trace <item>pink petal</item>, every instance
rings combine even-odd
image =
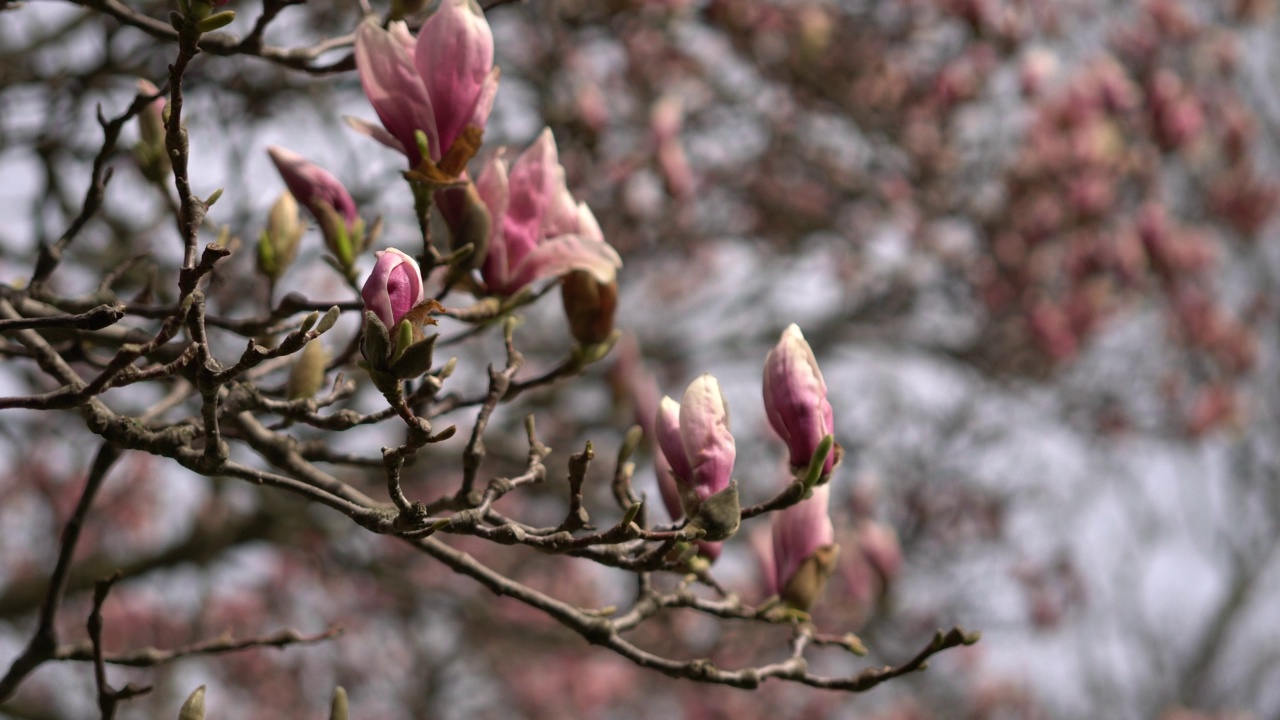
[[[484,14],[474,0],[442,0],[437,10],[429,16],[420,29],[414,58],[414,62],[435,108],[440,152],[445,152],[475,115],[477,106],[493,68],[493,35]]]
[[[773,552],[775,564],[774,586],[776,591],[783,589],[804,560],[818,549],[834,542],[834,529],[829,516],[829,484],[814,488],[812,497],[775,514],[773,522]]]
[[[811,349],[797,326],[793,324],[785,330],[779,342],[769,353],[765,363],[763,389],[766,412],[771,425],[788,446],[793,467],[807,466],[820,441],[833,431],[833,413],[827,397],[826,385]],[[829,457],[825,470],[830,470],[834,460],[834,455]]]
[[[506,163],[500,152],[493,156],[485,163],[475,183],[477,193],[488,208],[491,218],[490,245],[481,269],[482,276],[489,287],[506,286],[510,281],[510,271],[509,255],[505,239],[504,226],[509,203],[509,182]]]
[[[662,453],[672,471],[680,482],[689,482],[692,475],[692,469],[687,458],[681,436],[679,418],[681,406],[669,397],[664,396],[659,405],[659,409],[655,421],[656,438]]]
[[[350,116],[344,116],[345,122],[358,133],[369,137],[403,154],[406,152],[402,143],[383,128],[361,119]]]
[[[693,476],[688,478],[700,498],[704,499],[726,488],[730,483],[736,452],[734,439],[730,431],[727,405],[718,382],[713,376],[704,373],[693,381],[686,390],[680,404],[679,420],[681,437],[685,452],[692,466]]]
[[[570,235],[543,241],[529,252],[512,271],[504,293],[509,295],[536,281],[563,276],[574,269],[588,271],[600,283],[611,283],[616,277],[616,270],[622,263],[616,251],[606,243],[586,240],[576,235]],[[514,249],[509,237],[506,241],[509,254]]]
[[[421,130],[426,134],[432,159],[439,160],[440,148],[432,101],[415,66],[404,39],[407,34],[402,23],[392,23],[390,32],[380,28],[373,20],[362,23],[356,34],[355,51],[356,62],[364,92],[390,135],[397,139],[404,148],[412,166],[417,166],[421,159],[416,140],[416,131]]]
[[[354,201],[345,187],[335,176],[296,153],[278,146],[270,146],[267,151],[290,191],[316,218],[320,219],[319,201],[326,203],[341,215],[350,228],[358,218],[358,211]]]

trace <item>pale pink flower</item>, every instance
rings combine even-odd
[[[474,0],[441,0],[439,8],[425,20],[415,40],[403,21],[392,22],[385,31],[373,19],[362,23],[356,34],[355,49],[356,64],[364,92],[380,118],[383,128],[349,117],[352,127],[405,154],[414,169],[423,161],[415,134],[421,130],[426,136],[431,161],[439,162],[468,125],[484,130],[496,94],[499,72],[493,65],[493,35],[481,9]]]
[[[612,283],[622,262],[616,251],[608,245],[594,216],[586,204],[576,202],[568,191],[552,133],[547,128],[531,146],[518,156],[509,168],[501,153],[491,157],[482,169],[476,181],[477,192],[489,211],[491,218],[491,238],[481,273],[489,291],[500,296],[509,296],[535,281],[563,276],[574,269],[586,271],[602,284]]]

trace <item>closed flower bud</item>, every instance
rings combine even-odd
[[[594,345],[605,341],[613,331],[613,320],[617,303],[617,282],[601,283],[589,272],[577,270],[571,272],[562,279],[562,300],[573,338],[585,345]]]
[[[730,431],[727,405],[719,385],[713,376],[704,373],[689,384],[679,404],[665,396],[661,402],[655,424],[655,431],[660,448],[672,471],[683,507],[693,526],[704,529],[707,541],[724,540],[736,533],[740,520],[736,483],[731,478],[736,452],[735,442]]]
[[[411,257],[395,248],[377,252],[377,264],[361,290],[366,309],[373,313],[390,333],[394,333],[397,326],[405,315],[424,300],[425,292],[418,263]]]
[[[311,340],[299,354],[289,374],[286,390],[287,397],[292,400],[311,398],[319,391],[324,382],[326,366],[328,361],[328,354],[320,340]]]
[[[290,192],[284,190],[272,206],[268,219],[267,227],[260,236],[257,259],[257,267],[260,272],[273,280],[278,280],[296,258],[300,240],[306,228],[300,222],[298,205]]]
[[[296,153],[277,146],[268,147],[268,152],[291,193],[318,221],[324,233],[326,245],[344,268],[349,270],[353,267],[355,256],[366,244],[364,222],[359,216],[355,202],[347,190],[335,176]]]
[[[134,155],[144,176],[152,182],[163,182],[171,170],[165,145],[166,135],[164,113],[166,102],[163,97],[159,97],[147,105],[138,115],[139,141],[134,148]],[[138,93],[155,96],[159,91],[153,83],[140,78],[137,82]]]
[[[823,485],[815,488],[811,497],[775,514],[773,521],[773,536],[774,586],[785,603],[792,608],[807,612],[816,602],[834,569],[839,550],[834,541],[834,529],[828,513],[829,486]]]
[[[827,398],[827,389],[815,357],[798,326],[792,324],[783,333],[779,342],[769,353],[765,362],[763,380],[763,395],[768,419],[775,432],[785,441],[789,449],[791,466],[798,470],[808,467],[818,446],[826,436],[833,434],[833,410]],[[823,477],[830,473],[839,454],[838,445],[828,455],[822,469]]]

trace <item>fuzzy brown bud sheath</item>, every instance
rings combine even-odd
[[[601,283],[589,272],[579,270],[571,272],[562,279],[562,302],[573,338],[585,345],[594,345],[605,341],[613,331],[613,320],[617,304],[617,281]]]

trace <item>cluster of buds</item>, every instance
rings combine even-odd
[[[443,0],[423,23],[415,39],[403,22],[393,22],[385,30],[370,20],[357,31],[354,53],[363,88],[382,125],[349,118],[351,126],[405,155],[410,165],[405,177],[411,182],[421,212],[435,203],[450,230],[453,265],[450,283],[461,275],[478,269],[482,283],[476,290],[511,305],[536,281],[563,279],[563,301],[573,337],[585,347],[609,346],[614,339],[613,320],[617,296],[616,271],[622,264],[587,205],[576,201],[568,191],[552,133],[547,129],[509,165],[501,148],[487,159],[473,183],[467,176],[466,165],[479,149],[501,73],[493,64],[493,37],[484,15],[474,0]]]
[[[807,497],[775,516],[773,528],[774,587],[785,604],[797,610],[806,611],[815,603],[836,565],[839,548],[834,539],[834,530],[829,514],[829,478],[842,458],[842,449],[834,440],[834,416],[827,394],[827,387],[812,350],[795,324],[786,328],[766,359],[763,376],[763,393],[767,416],[773,429],[787,443],[794,480],[803,484]]]
[[[834,440],[833,414],[824,380],[814,356],[797,325],[788,327],[765,361],[763,385],[764,402],[771,425],[788,446],[792,471],[791,485],[804,494],[798,502],[774,515],[771,546],[763,553],[769,557],[769,583],[788,607],[805,613],[812,607],[835,568],[839,550],[829,512],[829,480],[843,453]],[[711,562],[721,554],[721,542],[737,532],[741,518],[737,484],[732,477],[737,448],[730,430],[728,407],[717,379],[705,373],[690,383],[679,402],[664,396],[657,408],[652,426],[657,442],[654,467],[660,493],[672,519],[688,518],[688,526],[703,533],[698,553]],[[645,404],[644,386],[635,388],[639,404]]]
[[[371,229],[360,216],[354,200],[340,181],[326,170],[287,149],[271,146],[268,152],[293,197],[307,209],[320,225],[333,265],[348,278],[355,278],[355,259],[375,241],[380,231],[381,221],[376,219]],[[280,258],[288,257],[290,261],[296,252],[296,241],[290,246],[288,220],[282,217],[284,233],[274,233],[270,227],[262,239],[274,246],[269,250],[260,250],[258,255],[273,258],[277,274],[282,272],[289,262],[280,262]],[[285,215],[287,208],[281,208],[281,216]]]

